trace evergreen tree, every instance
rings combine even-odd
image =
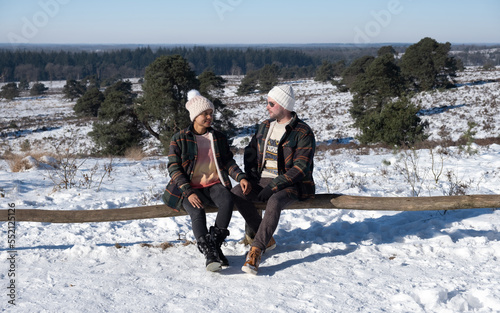
[[[3,86],[2,87],[0,93],[0,97],[9,100],[15,99],[14,98],[19,96],[20,92],[18,88],[16,83],[8,83]]]
[[[334,76],[334,68],[333,64],[325,60],[318,69],[316,73],[315,80],[316,81],[323,82],[327,82],[332,80]]]
[[[375,59],[373,56],[363,56],[353,61],[342,73],[342,79],[341,84],[345,85],[347,89],[350,89],[357,78],[357,76],[364,73],[368,67]]]
[[[91,116],[98,117],[98,111],[102,104],[105,99],[104,95],[98,88],[94,87],[87,90],[83,95],[83,96],[78,99],[73,109],[77,115],[86,116]]]
[[[422,122],[418,114],[419,108],[412,104],[408,98],[403,97],[398,100],[391,102],[385,104],[381,111],[374,111],[359,123],[361,134],[358,138],[362,144],[381,142],[394,146],[410,146],[417,142],[423,141],[429,136],[425,134],[425,130],[428,126],[428,122]]]
[[[266,93],[270,91],[278,82],[278,78],[280,73],[280,69],[279,68],[276,64],[271,64],[273,65],[266,64],[259,72],[259,80],[260,92],[262,93]]]
[[[395,49],[391,46],[382,46],[377,52],[377,56],[383,56],[385,54],[390,54],[394,56],[396,53]]]
[[[200,84],[199,90],[202,95],[209,94],[210,92],[214,93],[218,96],[222,95],[224,91],[225,85],[228,82],[222,77],[217,75],[212,71],[205,71],[198,76]]]
[[[105,98],[98,112],[98,120],[94,122],[93,129],[89,134],[96,144],[102,154],[119,155],[123,155],[128,148],[140,145],[141,141],[144,136],[141,130],[141,125],[135,113],[133,104],[135,95],[131,92],[131,82],[118,82],[106,90],[105,94]]]
[[[257,89],[258,77],[259,74],[258,71],[251,71],[242,79],[239,86],[238,85],[237,94],[238,96],[242,96],[247,95],[253,92]]]
[[[70,79],[66,81],[66,83],[63,88],[64,98],[69,99],[72,101],[76,98],[78,98],[85,93],[86,89],[86,86],[80,82],[77,81],[72,79]]]
[[[44,87],[46,86],[42,83],[35,83],[30,90],[30,95],[35,96],[46,94],[44,93],[50,88]]]
[[[365,73],[358,75],[352,87],[353,96],[352,105],[350,112],[355,122],[354,125],[362,131],[358,138],[363,144],[381,142],[392,145],[409,145],[421,140],[425,139],[424,130],[426,126],[417,115],[418,109],[404,95],[404,82],[399,68],[395,62],[393,54],[385,53],[371,62]]]
[[[200,84],[196,76],[195,72],[191,70],[188,61],[179,55],[173,55],[171,56],[160,56],[146,68],[145,79],[143,86],[143,97],[137,101],[136,112],[140,120],[145,127],[152,135],[163,143],[164,147],[168,147],[170,139],[175,133],[189,125],[190,121],[188,112],[185,108],[188,91],[192,89],[199,89]]]
[[[384,104],[389,100],[402,94],[403,90],[404,84],[399,67],[395,64],[394,57],[388,53],[371,62],[367,68],[365,73],[359,74],[353,83],[351,90],[353,94],[353,105],[350,110],[352,116],[356,123],[364,118],[364,116],[374,111],[380,112]]]
[[[82,79],[82,82],[84,82],[88,90],[89,89],[96,88],[100,89],[101,85],[101,82],[99,78],[95,75],[90,75],[92,76],[87,76],[86,78]]]
[[[453,78],[456,77],[456,72],[458,68],[458,64],[455,58],[448,56],[451,46],[449,42],[442,44],[431,38],[427,37],[421,40],[417,43],[407,48],[401,60],[401,69],[404,76],[410,83],[410,88],[419,91],[424,91],[436,88],[446,87],[453,83]]]
[[[336,77],[341,76],[343,72],[346,68],[346,64],[345,60],[341,60],[336,63],[332,64],[333,71],[333,75],[332,78]]]
[[[200,86],[199,90],[201,94],[209,99],[214,105],[215,109],[215,113],[218,113],[212,125],[219,130],[225,132],[228,137],[232,137],[235,133],[236,126],[231,121],[235,115],[233,111],[227,108],[227,106],[219,99],[223,95],[226,81],[223,77],[217,76],[211,71],[205,71],[197,77],[200,82]]]

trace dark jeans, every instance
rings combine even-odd
[[[220,229],[227,229],[231,219],[234,205],[231,192],[221,184],[216,184],[207,188],[195,189],[195,192],[203,203],[205,205],[217,206],[218,210],[215,223],[214,225]],[[187,198],[185,198],[182,203],[184,208],[191,217],[192,227],[193,232],[196,239],[206,235],[208,231],[206,223],[206,213],[204,209],[200,209],[193,207]]]
[[[273,180],[269,178],[262,178],[257,185],[252,183],[252,190],[249,194],[245,196],[242,191],[240,185],[236,186],[231,190],[235,196],[234,199],[234,203],[238,210],[252,230],[256,233],[252,246],[258,247],[263,251],[265,251],[267,244],[274,233],[278,225],[281,212],[284,208],[297,200],[290,198],[286,190],[289,188],[296,188],[294,187],[288,187],[273,194],[267,202],[264,217],[261,216],[252,201],[257,201],[257,196],[262,189],[270,183]]]

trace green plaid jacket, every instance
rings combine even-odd
[[[279,144],[278,149],[278,177],[274,178],[270,185],[274,192],[276,192],[290,186],[296,186],[296,192],[287,188],[287,191],[292,198],[303,200],[310,198],[314,198],[315,192],[315,186],[313,178],[313,172],[314,164],[313,159],[316,146],[315,136],[310,127],[304,122],[298,118],[295,112],[292,112],[293,116],[292,120],[286,127],[286,132]],[[263,166],[265,141],[267,137],[273,119],[269,119],[260,124],[249,145],[245,148],[244,161],[246,174],[249,180],[256,181],[260,180]]]
[[[171,178],[165,189],[162,200],[167,206],[177,211],[182,208],[182,199],[191,195],[194,191],[191,187],[190,183],[197,159],[197,145],[192,124],[189,127],[177,133],[172,137],[169,148],[168,161],[168,170]],[[214,142],[215,156],[220,172],[220,179],[226,188],[231,189],[231,184],[229,175],[238,182],[246,176],[238,166],[233,158],[233,154],[230,150],[227,138],[224,134],[210,127],[208,130],[212,134]]]

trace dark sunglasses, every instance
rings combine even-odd
[[[268,101],[267,103],[272,109],[276,104],[270,101]]]

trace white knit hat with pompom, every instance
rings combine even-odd
[[[207,110],[210,109],[214,110],[214,106],[212,102],[206,98],[201,95],[198,90],[193,89],[188,92],[187,96],[188,100],[186,104],[186,109],[189,111],[190,115],[190,120],[193,121],[198,115]]]

